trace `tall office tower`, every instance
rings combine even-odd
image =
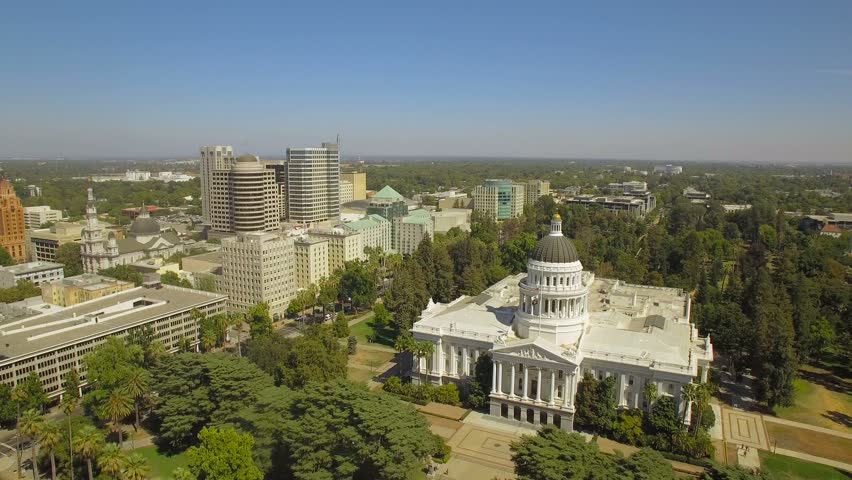
[[[212,171],[210,213],[212,230],[220,232],[238,232],[273,231],[280,229],[280,218],[279,188],[275,176],[275,170],[269,168],[254,155],[241,155],[229,169],[217,169]]]
[[[279,196],[279,208],[282,221],[288,219],[287,202],[287,167],[286,163],[282,162],[280,163],[267,163],[266,167],[274,172],[274,176]]]
[[[202,215],[204,223],[208,225],[212,223],[211,204],[212,179],[214,170],[227,170],[234,164],[235,160],[232,147],[230,146],[203,146],[200,150],[200,165],[201,185]]]
[[[329,275],[329,242],[326,238],[314,237],[306,235],[295,240],[294,244],[295,258],[296,284],[299,289],[303,289],[308,287],[313,284],[318,285],[321,280]]]
[[[530,204],[535,204],[541,196],[550,196],[550,182],[545,180],[530,180],[524,183],[526,200],[525,203]]]
[[[222,239],[221,243],[222,261],[221,293],[227,294],[229,308],[238,311],[246,310],[259,303],[263,302],[268,304],[270,313],[276,318],[284,314],[289,303],[294,298],[296,291],[296,284],[294,252],[294,240],[276,233],[266,232],[249,232]]]
[[[0,176],[0,246],[6,249],[12,258],[17,263],[21,263],[26,261],[26,249],[24,211],[22,204],[15,192],[12,183],[4,176]]]
[[[519,184],[514,184],[511,180],[497,179],[487,179],[484,185],[476,186],[473,193],[474,210],[482,212],[494,219],[495,221],[504,220],[517,217],[523,213],[523,207],[525,199],[525,190],[523,185]]]
[[[340,212],[339,201],[340,179],[339,148],[337,144],[323,143],[320,148],[287,148],[287,188],[289,220],[294,223],[310,223],[338,219]]]
[[[349,182],[353,186],[353,190],[352,200],[366,200],[366,172],[349,172],[347,173],[341,173],[341,180]]]

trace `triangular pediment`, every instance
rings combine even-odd
[[[540,339],[524,340],[493,349],[493,352],[520,358],[521,359],[525,358],[535,360],[542,360],[555,362],[572,365],[577,364],[562,354],[567,350],[565,348]]]

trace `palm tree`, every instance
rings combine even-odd
[[[685,403],[684,404],[681,423],[685,424],[687,412],[688,412],[690,404],[696,398],[697,390],[697,385],[692,383],[682,385],[682,397]]]
[[[122,389],[113,389],[108,395],[103,405],[101,406],[100,417],[105,420],[109,420],[112,430],[118,433],[119,446],[123,443],[123,437],[121,421],[127,417],[132,411],[132,401],[129,395]]]
[[[126,394],[130,396],[133,400],[135,412],[135,421],[134,428],[138,430],[140,423],[140,416],[139,412],[140,402],[143,397],[149,393],[150,377],[147,371],[141,368],[137,368],[132,370],[124,382],[124,390]]]
[[[696,421],[693,430],[694,434],[697,436],[700,429],[703,416],[705,409],[710,408],[709,402],[712,395],[712,387],[707,383],[702,383],[697,385],[695,396],[695,404],[698,409],[696,417]]]
[[[87,463],[88,479],[93,480],[92,460],[97,456],[101,449],[104,441],[102,433],[93,426],[87,426],[80,430],[76,440],[77,451],[84,457]]]
[[[127,459],[124,453],[119,446],[120,445],[110,443],[104,446],[97,459],[97,464],[99,468],[105,475],[118,479],[120,476],[127,462]]]
[[[11,396],[12,401],[16,404],[16,445],[18,478],[22,478],[22,469],[21,432],[20,424],[21,416],[21,406],[27,401],[29,396],[25,389],[20,384],[13,389]]]
[[[38,411],[31,409],[25,412],[20,421],[20,430],[22,434],[29,438],[31,445],[31,451],[33,474],[34,480],[38,480],[38,466],[37,457],[38,451],[39,435],[44,424],[44,419]]]
[[[74,468],[73,445],[73,438],[71,416],[77,406],[79,399],[75,396],[64,396],[62,403],[62,408],[63,412],[66,416],[68,430],[69,456],[69,474],[70,480],[74,480]]]
[[[62,433],[59,424],[55,423],[46,423],[41,427],[40,438],[41,446],[49,452],[51,467],[51,480],[56,480],[56,469],[55,452],[62,442]]]
[[[122,480],[145,480],[150,469],[150,468],[146,460],[142,455],[136,453],[129,456],[126,461],[123,471]]]
[[[653,382],[649,382],[644,385],[643,389],[643,393],[645,398],[648,403],[649,412],[652,407],[654,402],[658,399],[658,393],[657,384]]]

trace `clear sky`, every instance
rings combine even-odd
[[[8,1],[0,12],[0,156],[192,156],[203,144],[231,144],[241,153],[281,154],[285,147],[319,144],[341,134],[346,154],[419,155],[486,155],[807,162],[852,162],[852,0],[666,2],[644,1],[606,2],[456,1],[239,2],[79,1]]]

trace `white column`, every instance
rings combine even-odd
[[[563,402],[563,407],[568,407],[571,396],[570,382],[569,379],[570,376],[566,370],[564,373]]]
[[[442,342],[440,337],[436,345],[435,351],[437,359],[437,367],[435,370],[435,374],[442,376],[444,368],[444,352]]]
[[[458,357],[456,352],[456,348],[453,344],[449,344],[448,347],[449,354],[451,355],[450,370],[451,368],[450,375],[458,375]]]
[[[707,382],[708,372],[709,369],[706,365],[705,367],[701,367],[702,370],[701,375],[701,383],[705,383]]]
[[[492,363],[492,387],[491,392],[496,394],[497,390],[497,363],[499,363],[495,361],[493,362]]]
[[[529,400],[528,393],[528,373],[529,369],[528,365],[524,365],[524,379],[523,394],[522,398],[525,400]]]
[[[542,376],[542,369],[538,367],[537,380],[536,401],[537,402],[541,402],[541,398]]]
[[[511,362],[511,368],[510,385],[509,396],[514,398],[516,389],[515,388],[515,364]]]
[[[618,405],[623,407],[626,403],[626,398],[625,391],[627,384],[627,375],[623,373],[619,375],[619,380],[618,385],[619,383]]]
[[[463,355],[462,374],[467,375],[469,374],[470,370],[470,366],[469,351],[467,346],[463,346]]]
[[[550,396],[548,402],[549,405],[554,405],[555,399],[555,391],[556,373],[556,369],[550,369],[551,376],[550,381]]]
[[[498,389],[497,391],[502,394],[503,392],[502,388],[503,370],[503,362],[501,361],[497,361],[498,367],[498,372],[497,379]]]

